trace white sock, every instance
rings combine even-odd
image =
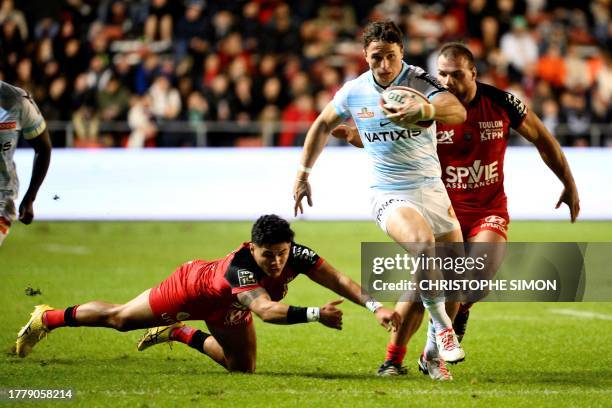
[[[436,334],[431,320],[429,320],[428,325],[427,337],[427,341],[425,346],[424,353],[427,360],[430,360],[438,357],[438,350],[436,340]]]
[[[440,296],[432,299],[430,298],[426,298],[422,297],[423,304],[428,311],[430,315],[433,322],[434,328],[436,333],[439,333],[444,330],[448,328],[452,328],[452,322],[446,312],[445,305],[445,298]]]

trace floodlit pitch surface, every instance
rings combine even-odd
[[[250,222],[179,223],[36,223],[29,227],[16,226],[0,251],[0,295],[3,354],[0,370],[0,388],[72,388],[76,394],[70,406],[152,407],[225,405],[230,406],[473,406],[609,406],[612,399],[612,303],[484,303],[474,307],[465,341],[467,361],[451,368],[455,380],[450,383],[435,383],[417,371],[415,363],[425,339],[423,326],[409,347],[406,362],[410,374],[399,378],[376,378],[373,373],[384,358],[387,335],[367,310],[344,302],[344,330],[334,331],[317,324],[277,326],[257,321],[258,343],[257,375],[229,374],[200,353],[180,344],[157,346],[141,353],[135,350],[141,331],[122,333],[107,329],[69,328],[56,330],[24,360],[9,354],[18,329],[27,321],[33,306],[43,302],[59,308],[94,299],[123,303],[164,278],[179,264],[193,258],[213,259],[222,256],[249,238]],[[360,242],[386,240],[372,222],[294,222],[298,242],[309,245],[339,269],[359,280]],[[612,241],[612,223],[600,222],[561,223],[545,222],[512,222],[510,239],[514,241]],[[338,296],[302,277],[291,284],[286,303],[319,306]],[[43,293],[34,297],[25,295],[27,286]],[[192,322],[201,329],[202,322]]]

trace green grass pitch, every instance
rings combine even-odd
[[[277,326],[256,321],[258,336],[258,362],[256,375],[228,374],[206,357],[182,345],[161,345],[141,353],[134,348],[142,331],[122,333],[107,329],[69,328],[56,330],[24,360],[9,354],[17,332],[26,321],[33,306],[43,302],[59,308],[96,299],[122,303],[159,282],[184,261],[195,258],[212,259],[222,256],[249,238],[250,222],[171,223],[157,222],[131,223],[64,223],[38,222],[29,227],[16,226],[0,249],[0,289],[1,343],[5,349],[0,366],[0,388],[73,388],[77,397],[66,406],[92,407],[253,406],[385,406],[529,406],[612,406],[612,303],[496,303],[480,303],[473,310],[465,342],[467,361],[451,368],[455,381],[436,384],[416,370],[416,359],[424,343],[424,326],[409,346],[406,362],[410,374],[400,378],[377,378],[372,374],[383,359],[388,336],[368,311],[344,302],[344,330],[335,332],[318,324]],[[386,240],[372,222],[294,222],[298,242],[309,245],[339,269],[359,280],[360,242]],[[602,222],[512,222],[511,241],[612,241],[612,223]],[[338,297],[301,276],[291,285],[286,302],[298,305],[321,305]],[[598,313],[599,319],[554,313],[557,308]],[[43,294],[33,297],[24,295],[26,286],[41,290]],[[36,403],[31,406],[65,406],[56,402]]]

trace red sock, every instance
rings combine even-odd
[[[402,364],[404,357],[406,353],[406,346],[400,346],[390,343],[389,343],[387,347],[386,361],[391,360],[395,364]]]
[[[48,329],[52,330],[58,327],[66,326],[64,319],[65,309],[59,310],[52,310],[46,311],[43,315],[43,322]]]
[[[170,339],[189,345],[191,341],[194,334],[196,333],[197,329],[187,326],[177,328],[173,329],[170,335]]]
[[[66,309],[50,310],[45,312],[42,317],[43,323],[49,330],[52,330],[59,327],[70,326],[76,326],[75,318],[77,309],[79,305],[75,305]],[[71,322],[66,322],[66,316],[67,310],[71,314],[67,317]]]

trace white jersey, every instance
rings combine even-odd
[[[428,128],[415,128],[407,129],[397,126],[386,118],[380,104],[381,94],[385,89],[377,84],[371,71],[367,71],[355,79],[347,82],[334,96],[333,105],[338,115],[345,119],[352,117],[358,129],[363,145],[369,156],[374,179],[371,188],[377,191],[395,191],[418,188],[435,181],[441,177],[441,169],[436,150],[436,131],[435,122]],[[420,68],[403,63],[402,70],[390,86],[406,86],[418,90],[430,99],[437,93],[446,91],[439,82]]]
[[[19,185],[13,158],[20,134],[26,139],[32,139],[43,133],[46,127],[45,122],[38,108],[28,92],[0,80],[0,202],[7,198],[16,199]]]

